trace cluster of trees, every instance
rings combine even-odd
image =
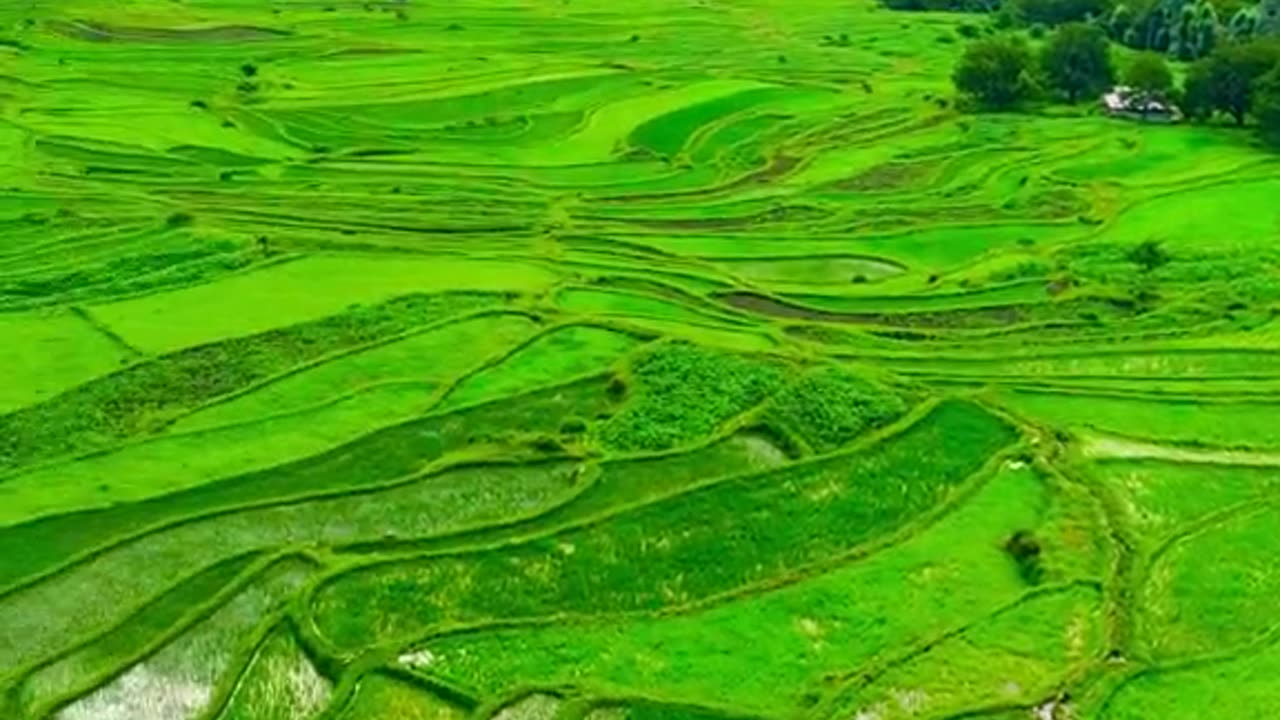
[[[1082,97],[1096,94],[1111,85],[1115,78],[1108,38],[1097,26],[1081,23],[1069,23],[1057,29],[1035,56],[1025,41],[1016,35],[1004,34],[978,40],[968,45],[953,74],[953,80],[958,90],[986,108],[1007,109],[1015,106],[1046,89],[1057,92],[1073,103]]]
[[[946,10],[995,13],[1000,27],[1028,26],[1035,28],[1051,28],[1074,22],[1088,22],[1100,28],[1113,41],[1135,49],[1165,53],[1180,60],[1188,61],[1206,57],[1222,44],[1280,34],[1280,0],[1237,0],[882,0],[888,7],[905,10]]]
[[[1093,15],[1115,41],[1130,47],[1166,53],[1181,60],[1192,60],[1208,56],[1220,45],[1230,42],[1242,42],[1280,33],[1280,0],[1261,0],[1257,5],[1246,5],[1233,0],[1135,0],[1131,3],[1120,2],[1109,8],[1106,13]]]
[[[1019,36],[1006,33],[970,42],[953,73],[955,88],[978,104],[989,109],[1009,109],[1047,90],[1073,103],[1083,98],[1093,98],[1117,81],[1107,33],[1095,23],[1067,23],[1052,34],[1036,54]],[[1205,121],[1223,114],[1242,126],[1250,115],[1256,119],[1263,138],[1280,147],[1280,41],[1268,39],[1223,43],[1189,66],[1182,89],[1175,88],[1173,75],[1163,55],[1153,51],[1141,52],[1128,63],[1120,79],[1121,83],[1154,97],[1180,102],[1189,118]]]

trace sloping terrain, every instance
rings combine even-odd
[[[1238,132],[1116,123],[1083,111],[1044,116],[962,115],[952,106],[948,77],[964,15],[896,14],[865,0],[369,0],[67,0],[0,4],[0,718],[20,720],[675,720],[1270,717],[1280,715],[1280,628],[1274,610],[1280,498],[1279,164]]]

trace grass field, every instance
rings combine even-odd
[[[1280,717],[1280,573],[1280,250],[1280,161],[1228,127],[1125,124],[1080,107],[1011,114],[964,114],[955,105],[949,72],[980,15],[890,12],[870,0],[457,0],[9,1],[0,15],[0,720],[1107,720]]]

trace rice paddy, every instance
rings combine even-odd
[[[1280,620],[1275,613],[1280,525],[1280,252],[1280,161],[1227,127],[1119,123],[1081,107],[1023,114],[964,114],[954,105],[949,75],[973,15],[892,12],[869,0],[460,0],[446,4],[409,0],[68,0],[0,4],[0,719],[26,720],[641,720],[1158,719],[1280,716]]]

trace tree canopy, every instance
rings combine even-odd
[[[1280,64],[1260,78],[1255,85],[1254,112],[1257,118],[1261,137],[1271,146],[1280,148]]]
[[[1167,94],[1172,90],[1174,83],[1173,75],[1166,60],[1158,53],[1148,51],[1137,54],[1130,62],[1123,73],[1123,84],[1143,92],[1161,95]]]
[[[1014,106],[1029,96],[1034,85],[1030,75],[1032,68],[1032,55],[1024,41],[1012,36],[997,36],[974,41],[967,46],[953,73],[953,82],[959,91],[974,98],[982,106],[993,109],[1004,109]]]
[[[1280,62],[1280,45],[1270,42],[1254,41],[1247,43],[1222,46],[1206,57],[1193,64],[1188,71],[1184,92],[1184,103],[1188,112],[1197,117],[1207,117],[1219,112],[1230,115],[1238,125],[1242,125],[1253,106],[1255,84]]]
[[[1084,94],[1100,92],[1114,82],[1114,70],[1111,62],[1109,42],[1105,33],[1098,27],[1083,23],[1069,23],[1058,29],[1050,38],[1041,53],[1041,67],[1051,86],[1063,92],[1069,101],[1074,102]]]

